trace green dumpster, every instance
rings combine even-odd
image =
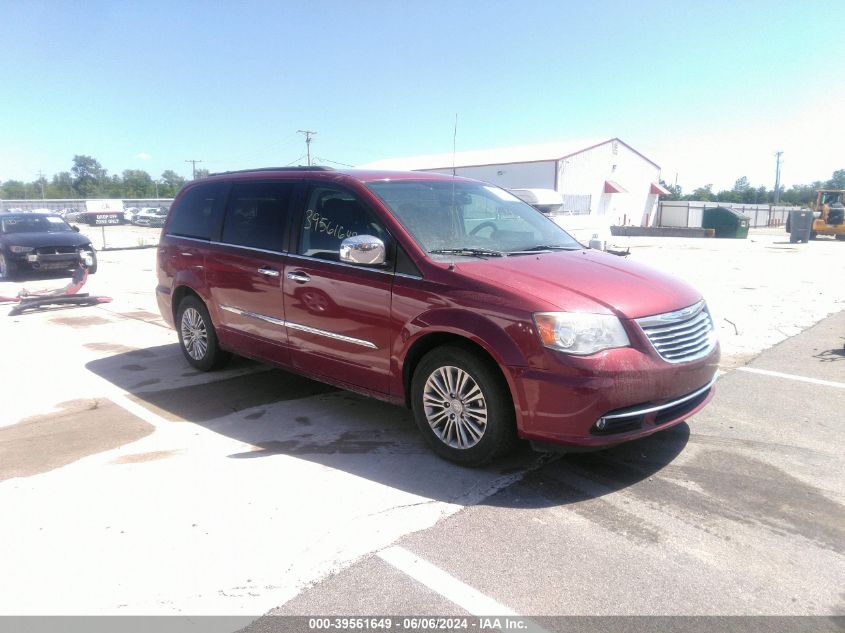
[[[702,228],[715,229],[715,238],[738,238],[743,239],[747,238],[750,221],[749,218],[728,207],[705,208],[703,211]]]

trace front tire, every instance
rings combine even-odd
[[[198,298],[192,295],[188,295],[180,302],[177,313],[176,326],[181,350],[189,364],[202,371],[210,371],[219,369],[226,365],[232,355],[219,347],[217,335],[206,307]]]
[[[9,281],[13,280],[17,272],[17,268],[16,264],[7,258],[4,253],[0,252],[0,281]]]
[[[480,466],[512,450],[517,440],[514,407],[508,386],[497,366],[479,354],[461,347],[450,345],[436,348],[423,357],[414,372],[411,391],[412,407],[417,425],[433,451],[442,458],[464,466],[475,467]]]

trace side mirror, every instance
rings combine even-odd
[[[78,226],[76,225],[72,225],[72,230],[78,233],[80,230]]]
[[[339,258],[341,262],[359,265],[376,265],[385,263],[385,247],[383,241],[376,237],[369,235],[359,235],[344,239],[340,244]]]

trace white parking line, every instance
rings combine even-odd
[[[845,383],[825,380],[778,372],[769,370],[743,366],[736,369],[742,371],[775,377],[794,380],[814,384],[836,388],[845,389]]]
[[[98,376],[92,376],[92,381],[96,382],[109,400],[129,413],[143,420],[157,428],[172,425],[171,421],[161,416],[142,405],[132,400],[129,393],[105,379]]]
[[[392,546],[377,553],[380,558],[391,565],[475,616],[518,616],[515,612],[471,587],[434,565],[421,559],[411,552],[399,546]]]

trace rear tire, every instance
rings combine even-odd
[[[222,368],[229,362],[232,355],[219,347],[217,335],[206,307],[198,298],[192,295],[187,295],[179,304],[176,320],[176,326],[181,350],[189,364],[202,371],[210,371]]]
[[[497,366],[476,352],[452,345],[435,348],[424,356],[415,369],[412,381],[411,398],[415,420],[421,432],[434,452],[442,458],[464,466],[477,467],[511,451],[517,442],[514,406],[508,385]]]

